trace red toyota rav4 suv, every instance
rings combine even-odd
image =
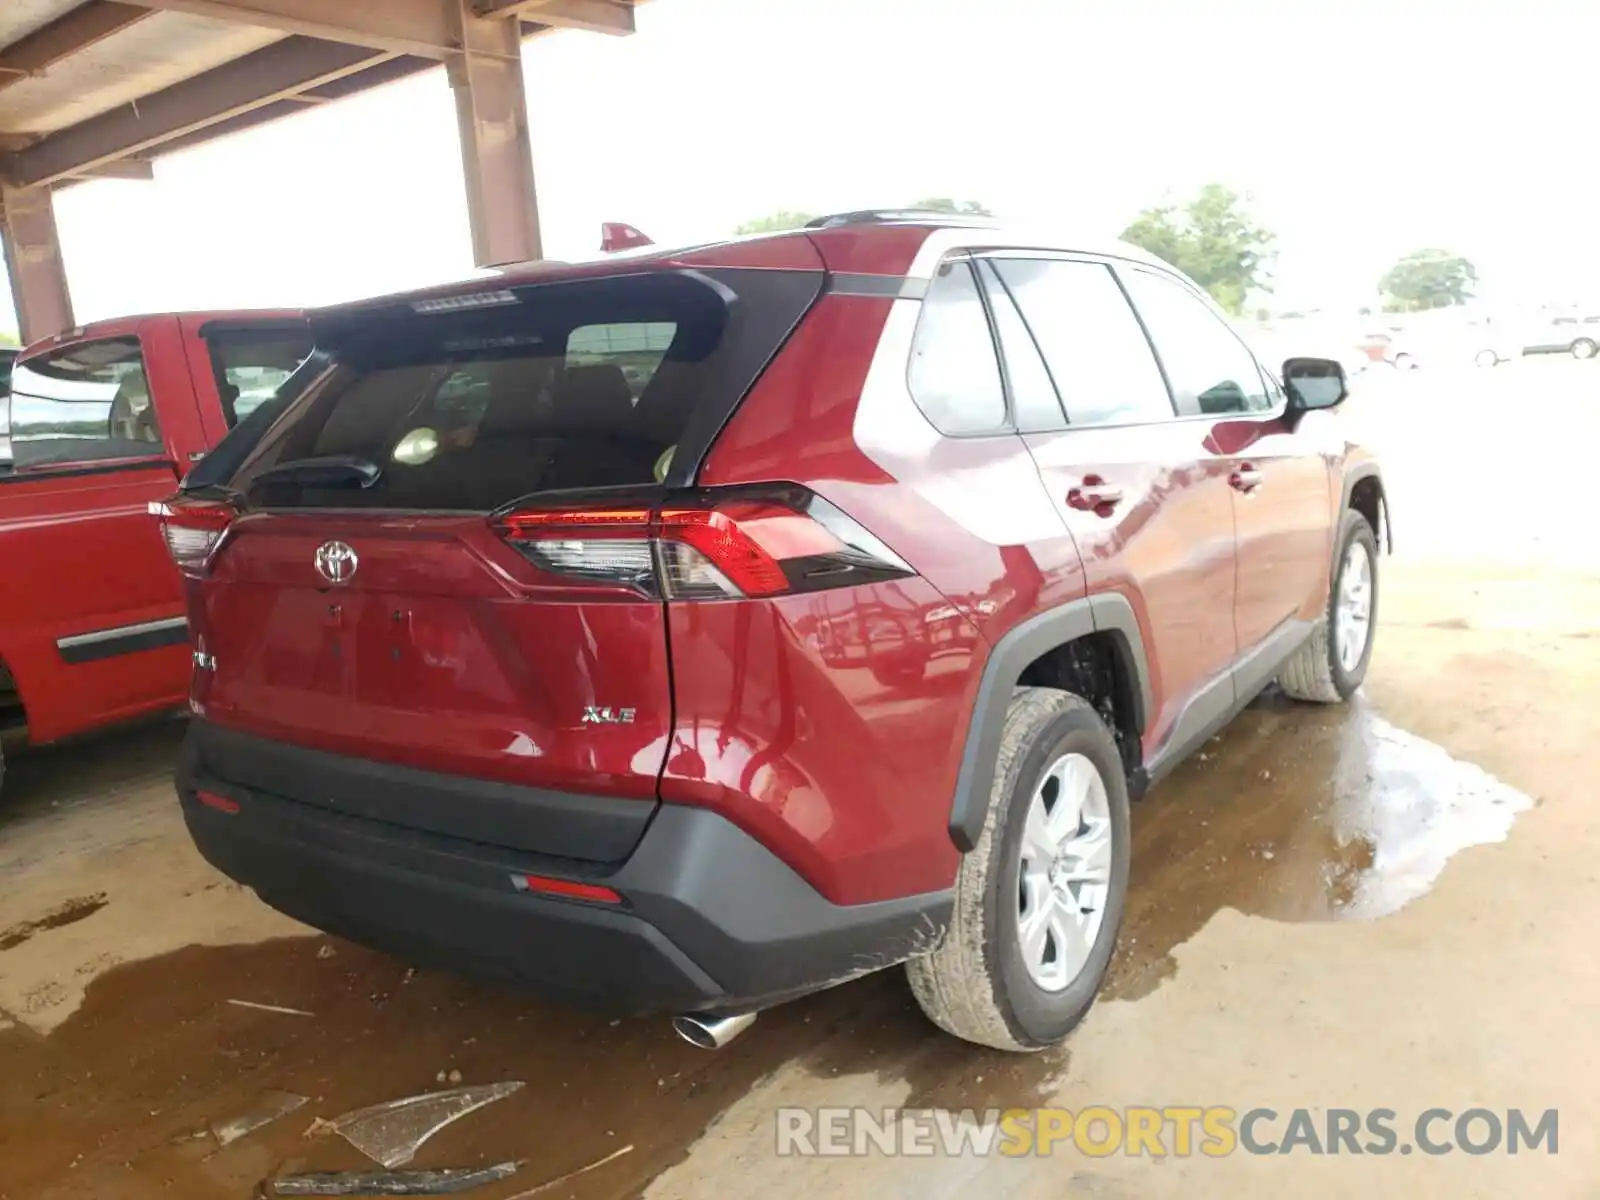
[[[1332,408],[1346,396],[1339,364],[1312,358],[1285,363],[1286,393],[1194,285],[1144,253],[911,214],[851,214],[791,233],[526,272],[313,312],[316,352],[253,432],[228,439],[166,504],[162,528],[186,579],[197,666],[179,792],[191,834],[210,862],[291,916],[419,963],[508,977],[589,1006],[677,1014],[685,1037],[720,1046],[761,1007],[903,961],[931,1019],[962,1038],[1013,1050],[1059,1042],[1089,1008],[1114,947],[1129,869],[1128,802],[1276,678],[1295,697],[1336,703],[1359,686],[1370,654],[1383,493],[1374,462],[1347,444]]]

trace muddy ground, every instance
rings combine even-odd
[[[1600,537],[1593,533],[1590,468],[1600,427],[1600,364],[1525,362],[1488,372],[1383,379],[1367,386],[1351,412],[1388,457],[1400,554],[1384,563],[1378,648],[1364,693],[1347,709],[1310,709],[1268,695],[1137,807],[1130,910],[1106,996],[1062,1051],[1026,1058],[976,1050],[935,1033],[892,971],[768,1013],[729,1050],[709,1055],[681,1043],[661,1021],[613,1021],[545,1006],[510,992],[421,971],[293,924],[212,873],[188,845],[168,782],[181,727],[175,720],[15,759],[0,814],[0,1198],[244,1198],[270,1173],[371,1165],[340,1138],[304,1136],[314,1118],[438,1087],[440,1076],[528,1085],[429,1140],[416,1162],[434,1167],[526,1159],[516,1177],[470,1194],[500,1200],[616,1153],[606,1164],[539,1195],[580,1198],[809,1194],[824,1186],[874,1196],[1600,1196],[1600,977],[1594,932],[1600,913],[1600,831],[1593,783],[1600,770]],[[973,1108],[1063,1104],[1393,1108],[1405,1119],[1430,1107],[1560,1110],[1558,1155],[1133,1157],[795,1159],[774,1154],[775,1108],[846,1104]],[[307,1096],[302,1109],[220,1149],[206,1127],[250,1109],[270,1089]]]

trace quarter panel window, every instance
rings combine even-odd
[[[1173,406],[1147,338],[1109,268],[1099,263],[1062,260],[995,259],[996,269],[1010,292],[1042,352],[1071,426],[1087,426],[1144,423],[1172,418]]]
[[[933,426],[946,435],[964,435],[997,432],[1007,427],[1005,401],[994,341],[971,264],[959,261],[943,264],[924,297],[912,348],[908,382],[914,401]]]
[[[137,338],[119,338],[79,344],[14,367],[9,417],[10,464],[16,469],[164,456],[165,450]]]
[[[1180,416],[1213,415],[1268,411],[1274,404],[1252,354],[1235,333],[1195,295],[1174,278],[1142,270],[1129,270],[1124,276],[1129,292],[1160,354]]]
[[[993,316],[1010,391],[1016,428],[1022,432],[1046,432],[1059,430],[1065,426],[1065,416],[1053,382],[1030,332],[995,270],[993,262],[983,262],[978,267]]]

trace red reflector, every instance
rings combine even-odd
[[[197,799],[204,805],[215,810],[231,815],[237,814],[240,810],[240,805],[234,800],[200,789],[196,794]]]
[[[617,904],[623,902],[620,894],[604,886],[535,875],[518,875],[511,878],[517,890],[602,903]]]

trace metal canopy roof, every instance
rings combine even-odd
[[[622,36],[634,32],[634,0],[140,0],[0,0],[0,179],[13,190],[101,176],[149,178],[151,157],[206,140],[463,57],[497,53],[481,39],[482,26],[515,20],[523,37],[569,27]]]

